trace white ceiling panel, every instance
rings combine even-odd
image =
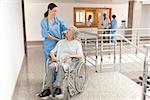
[[[31,3],[29,2],[33,3],[31,2],[35,3],[39,3],[48,2],[52,2],[65,3],[99,3],[106,4],[119,3],[126,3],[130,0],[25,0],[25,2]]]

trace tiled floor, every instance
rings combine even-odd
[[[95,73],[94,70],[88,70],[88,82],[87,80],[85,91],[81,94],[75,97],[75,100],[140,100],[141,96],[141,87],[131,80],[125,76],[118,72],[111,72]],[[44,74],[43,66],[44,66],[43,54],[42,47],[40,46],[36,46],[32,47],[29,47],[28,50],[28,56],[24,61],[24,63],[19,76],[15,91],[12,100],[38,100],[40,99],[35,96],[41,89],[42,81]]]

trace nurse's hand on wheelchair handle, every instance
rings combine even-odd
[[[51,62],[54,62],[58,63],[57,59],[56,58],[51,60],[53,61]]]

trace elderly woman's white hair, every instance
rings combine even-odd
[[[78,27],[73,26],[71,27],[70,28],[73,34],[73,38],[75,39],[78,38],[78,34],[80,33],[78,29],[76,28]]]

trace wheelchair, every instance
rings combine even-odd
[[[84,87],[87,79],[86,63],[85,65],[84,61],[77,59],[73,58],[75,59],[71,59],[73,60],[77,63],[74,64],[70,67],[69,68],[67,72],[65,72],[65,76],[63,80],[62,91],[63,91],[65,100],[69,100],[80,93],[82,93],[84,91]],[[51,59],[50,57],[47,59],[46,66],[49,66],[51,63]],[[42,92],[44,89],[45,82],[46,76],[45,74],[43,81],[42,88]]]

